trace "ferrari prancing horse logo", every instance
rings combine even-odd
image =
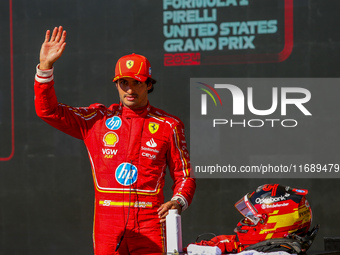
[[[159,124],[158,123],[150,122],[149,123],[148,127],[150,132],[152,133],[150,134],[153,134],[157,132],[159,128]]]
[[[129,69],[131,69],[133,67],[134,63],[134,61],[132,60],[128,60],[126,63],[126,67]]]

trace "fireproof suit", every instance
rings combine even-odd
[[[88,153],[92,168],[95,192],[94,233],[93,231],[94,250],[96,255],[116,254],[114,251],[124,231],[124,237],[117,254],[161,254],[164,250],[164,242],[163,227],[158,218],[157,210],[164,200],[163,191],[165,171],[167,166],[174,181],[173,190],[174,194],[172,199],[178,198],[184,205],[183,210],[191,204],[195,189],[195,181],[190,175],[190,163],[184,135],[183,123],[177,118],[149,105],[138,111],[134,111],[119,104],[113,104],[108,108],[100,104],[95,104],[82,108],[77,108],[58,103],[54,90],[53,69],[44,71],[38,69],[35,78],[35,104],[37,115],[52,126],[74,137],[84,140]]]

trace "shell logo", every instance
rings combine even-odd
[[[104,135],[103,140],[105,146],[109,146],[113,147],[118,143],[119,139],[118,135],[114,132],[110,132],[112,131],[108,132]]]

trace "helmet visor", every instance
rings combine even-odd
[[[252,204],[249,199],[249,193],[248,193],[241,199],[236,203],[235,202],[235,207],[243,216],[247,218],[251,221],[256,225],[260,220],[260,219],[258,216],[257,210],[256,209]]]

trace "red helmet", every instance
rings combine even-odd
[[[257,188],[256,191],[247,194],[235,204],[236,208],[245,218],[240,221],[234,231],[236,232],[241,245],[247,246],[269,239],[285,237],[292,233],[303,236],[307,233],[310,227],[312,219],[312,212],[306,197],[308,190],[290,188],[290,187],[277,184],[266,184]]]

